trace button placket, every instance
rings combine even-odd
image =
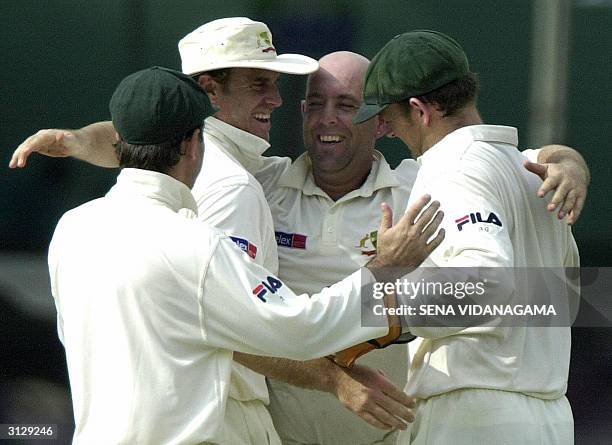
[[[324,216],[323,224],[323,228],[322,239],[324,243],[335,243],[337,239],[337,224],[339,211],[335,205],[332,205],[328,210]]]

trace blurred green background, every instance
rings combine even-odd
[[[316,58],[333,50],[348,49],[372,57],[391,36],[415,28],[438,29],[455,37],[466,49],[474,71],[480,74],[482,85],[480,104],[485,122],[518,126],[522,147],[528,148],[533,2],[525,0],[387,1],[235,1],[220,2],[200,1],[109,0],[3,1],[0,5],[0,44],[4,69],[0,70],[2,128],[0,164],[6,165],[13,150],[25,137],[42,128],[55,127],[74,128],[109,117],[107,102],[117,83],[128,73],[155,64],[181,68],[177,45],[180,38],[203,23],[220,17],[243,15],[270,25],[278,52],[300,52]],[[569,33],[566,133],[546,142],[562,142],[580,149],[594,174],[588,204],[575,230],[584,265],[598,266],[610,264],[612,206],[607,198],[610,175],[609,136],[612,132],[610,75],[612,71],[612,1],[581,0],[571,3],[571,17],[566,26]],[[65,210],[106,192],[117,174],[70,161],[45,159],[35,156],[26,171],[1,171],[0,246],[5,249],[44,250],[57,219]],[[303,96],[304,76],[284,76],[281,85],[285,105],[274,113],[271,153],[297,156],[302,150],[298,100]],[[409,154],[397,141],[384,140],[380,145],[393,163]]]
[[[0,74],[2,129],[0,133],[0,165],[6,166],[14,149],[29,135],[44,127],[76,128],[92,122],[109,119],[108,100],[118,82],[129,73],[156,64],[180,69],[177,40],[205,22],[228,16],[245,16],[269,24],[278,53],[297,52],[317,58],[334,50],[353,50],[371,58],[391,37],[411,29],[426,28],[439,30],[454,36],[467,51],[473,71],[479,73],[482,86],[480,106],[485,122],[519,127],[521,147],[529,147],[531,85],[534,80],[532,70],[534,41],[540,18],[533,0],[323,1],[234,0],[230,1],[80,0],[3,0],[0,4],[0,48],[2,59]],[[588,162],[593,178],[587,205],[574,230],[584,266],[612,266],[609,252],[612,247],[610,183],[610,151],[612,87],[612,0],[552,1],[547,3],[565,5],[567,13],[560,25],[568,32],[566,84],[562,91],[567,103],[560,130],[545,142],[565,143],[577,148]],[[9,259],[1,263],[6,276],[11,265],[38,261],[44,255],[56,222],[64,211],[105,193],[113,183],[118,171],[95,168],[76,161],[33,156],[26,170],[0,168],[0,254]],[[570,394],[574,394],[577,428],[584,437],[612,434],[609,329],[575,329],[575,342]],[[299,106],[306,77],[284,76],[280,82],[284,105],[273,114],[272,147],[267,154],[296,156],[302,152]],[[379,146],[393,164],[410,155],[398,141],[383,140]],[[591,395],[603,398],[607,411],[588,406]],[[24,280],[26,276],[17,267],[8,280]],[[14,292],[10,282],[6,293]]]

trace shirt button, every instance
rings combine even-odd
[[[332,227],[328,227],[327,231],[329,232],[327,233],[333,233],[334,229]]]

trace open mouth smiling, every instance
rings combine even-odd
[[[269,123],[270,121],[271,114],[267,113],[256,113],[252,115],[256,120],[262,123]]]
[[[333,144],[342,142],[345,138],[345,137],[338,135],[319,135],[318,138],[319,142],[323,143],[324,144]]]

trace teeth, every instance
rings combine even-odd
[[[335,135],[322,135],[319,137],[322,142],[340,142],[341,140],[341,136]]]
[[[271,115],[269,114],[257,113],[253,115],[256,119],[261,120],[269,120]]]

